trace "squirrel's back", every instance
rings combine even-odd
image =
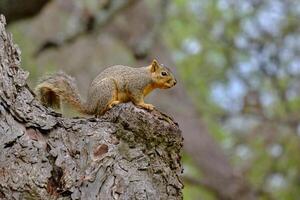
[[[143,82],[150,82],[151,80],[150,73],[147,67],[134,68],[132,67],[120,65],[116,65],[107,68],[104,70],[92,81],[91,86],[104,79],[110,78],[115,80],[119,82],[119,84],[122,83],[127,83],[129,80],[130,82],[136,79],[139,80],[143,80]]]

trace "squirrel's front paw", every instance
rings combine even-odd
[[[141,107],[146,109],[149,110],[153,110],[154,108],[155,107],[151,104],[147,104],[143,103],[144,104],[139,104],[140,107],[141,105]]]

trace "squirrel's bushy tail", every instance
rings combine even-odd
[[[59,72],[52,75],[48,76],[47,76],[41,79],[35,90],[38,97],[42,104],[49,107],[56,108],[60,108],[61,106],[61,102],[63,101],[71,105],[72,106],[80,112],[86,114],[90,114],[87,107],[84,102],[80,98],[77,86],[76,86],[74,78],[73,78],[62,72]]]

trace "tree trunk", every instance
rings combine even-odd
[[[86,119],[80,118],[67,119],[44,107],[34,98],[34,94],[26,84],[28,73],[20,68],[20,51],[12,42],[11,35],[5,32],[5,17],[0,15],[0,152],[0,199],[113,199],[182,199],[182,184],[180,178],[182,171],[179,154],[182,146],[182,137],[177,124],[169,117],[156,111],[149,112],[136,107],[130,103],[119,105],[107,112],[103,117]]]

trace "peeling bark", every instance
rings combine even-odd
[[[177,124],[169,117],[156,111],[149,112],[136,107],[130,103],[118,105],[106,113],[103,117],[86,119],[80,118],[63,118],[58,114],[44,107],[34,98],[34,94],[26,84],[26,80],[29,74],[20,68],[20,52],[17,46],[13,44],[11,35],[5,32],[5,18],[1,15],[0,20],[0,153],[0,199],[7,199],[145,199],[182,199],[182,185],[180,177],[182,171],[179,154],[182,146],[182,137]]]

